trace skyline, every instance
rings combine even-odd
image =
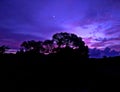
[[[113,50],[120,51],[120,10],[119,12],[120,6],[120,1],[118,0],[60,0],[62,1],[54,0],[19,0],[1,0],[0,3],[0,45],[7,45],[11,47],[9,48],[17,49],[23,41],[28,40],[42,40],[51,39],[51,38],[54,33],[61,32],[66,32],[73,33],[81,37],[82,37],[86,44],[87,45],[92,49],[92,48],[103,49],[107,47],[111,48]]]

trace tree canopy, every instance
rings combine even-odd
[[[84,41],[82,41],[82,38],[77,36],[78,35],[76,35],[72,33],[60,32],[62,33],[58,33],[54,34],[52,38],[53,42],[57,44],[58,48],[67,48],[65,49],[71,48],[75,51],[73,51],[74,53],[72,54],[76,54],[82,57],[88,57],[88,47],[86,46],[85,45]],[[69,52],[67,51],[69,50],[65,51],[65,52]]]
[[[32,40],[30,41],[24,41],[21,45],[21,46],[25,52],[29,52],[32,51],[38,53],[39,53],[42,48],[42,42],[40,41],[36,41]]]
[[[69,51],[69,55],[70,53],[73,54],[83,57],[88,57],[88,48],[85,44],[81,37],[79,37],[76,35],[72,33],[62,32],[59,33],[57,33],[52,36],[52,40],[46,40],[42,42],[43,41],[33,41],[35,40],[28,41],[24,41],[21,45],[21,46],[25,52],[29,52],[42,53],[46,53],[50,54],[51,53],[55,53],[64,52],[64,54],[67,54]]]

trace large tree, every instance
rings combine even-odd
[[[82,42],[82,38],[77,36],[77,35],[71,33],[61,32],[62,33],[57,33],[53,35],[52,40],[53,38],[53,42],[57,44],[58,48],[67,48],[65,47],[69,48],[67,47],[74,49],[74,50],[76,53],[76,54],[81,56],[82,57],[88,57],[88,48],[85,44],[83,40]]]
[[[53,42],[57,44],[60,49],[63,45],[63,47],[69,46],[70,47],[74,47],[72,48],[77,47],[84,46],[85,44],[82,40],[82,38],[77,36],[77,35],[71,33],[61,32],[62,33],[58,33],[54,34],[52,38],[53,38]]]
[[[67,55],[67,53],[71,54],[69,53],[73,54],[72,53],[79,56],[84,57],[88,57],[88,48],[85,44],[83,40],[82,42],[82,38],[77,36],[77,35],[70,33],[64,32],[60,32],[62,33],[57,33],[53,35],[52,40],[45,40],[44,42],[31,40],[32,41],[24,41],[21,45],[21,46],[25,52],[35,52],[40,53],[38,52],[45,53],[57,53],[61,52],[65,54],[66,53]]]

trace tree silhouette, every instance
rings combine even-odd
[[[24,41],[21,45],[21,46],[25,51],[29,51],[30,50],[30,46],[28,42],[26,41]]]
[[[85,45],[84,41],[82,41],[82,38],[77,36],[77,35],[71,33],[61,32],[62,33],[58,33],[54,34],[52,38],[53,38],[53,42],[57,44],[58,46],[58,51],[62,48],[68,48],[66,49],[70,48],[75,49],[74,51],[76,55],[78,55],[82,57],[88,57],[88,47],[86,46]]]
[[[77,47],[85,45],[85,44],[82,40],[82,38],[77,36],[77,35],[64,32],[60,32],[62,33],[57,33],[53,35],[53,40],[58,46],[60,48],[65,46],[66,48],[66,46],[73,47]]]
[[[4,46],[0,46],[0,54],[4,54],[6,51],[6,50],[11,49],[7,46],[3,45]]]
[[[41,50],[42,52],[43,46],[42,48],[42,43],[44,42],[40,41],[37,42],[33,40],[29,41],[24,41],[21,45],[21,46],[25,51],[26,52],[31,52],[40,53]]]
[[[62,33],[57,33],[55,34],[54,34],[52,38],[54,42],[58,45],[58,48],[60,48],[62,44],[65,44],[63,43],[64,37],[63,39]]]
[[[46,40],[43,42],[44,52],[45,53],[52,53],[52,52],[54,48],[53,40]]]
[[[67,55],[69,56],[73,54],[73,55],[80,56],[85,58],[88,57],[88,48],[85,44],[83,40],[82,42],[82,38],[77,36],[77,35],[70,33],[64,32],[60,32],[62,33],[57,33],[52,36],[52,40],[45,40],[44,42],[31,40],[32,41],[24,41],[21,45],[22,48],[22,52],[26,52],[41,53],[47,54],[54,53],[59,53],[63,54],[62,53]]]

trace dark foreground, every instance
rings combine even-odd
[[[16,56],[12,55],[10,56],[5,55],[7,56],[0,56],[0,84],[1,84],[0,88],[0,92],[9,92],[7,91],[16,92],[107,92],[111,91],[116,92],[120,92],[120,57],[111,58],[99,59],[63,59],[56,57],[59,59],[52,58],[52,59],[48,57],[43,59],[38,56],[31,56],[33,57],[25,56]]]

